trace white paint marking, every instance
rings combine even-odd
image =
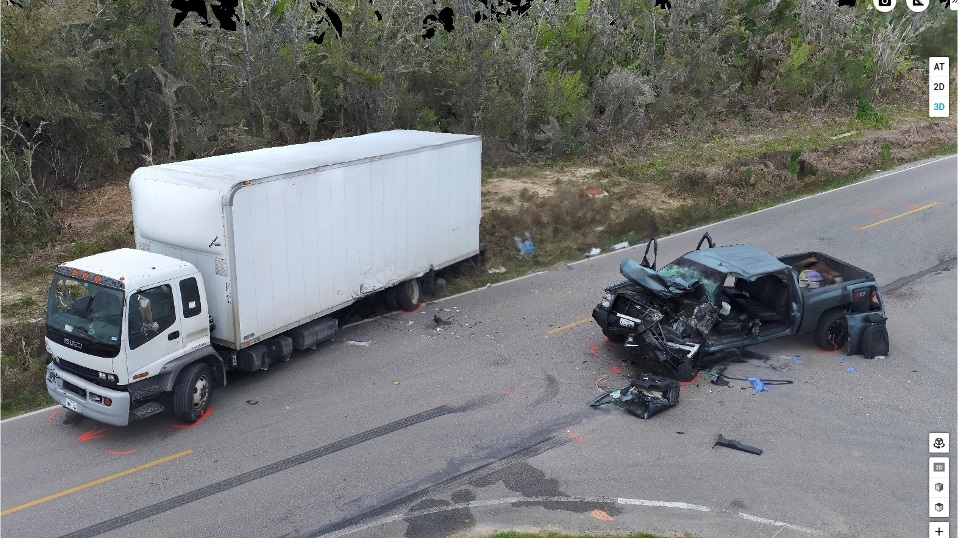
[[[682,502],[673,502],[661,501],[638,499],[618,498],[617,501],[619,504],[630,505],[637,505],[657,507],[665,507],[694,510],[706,512],[710,511],[709,507]]]
[[[822,532],[814,529],[794,525],[787,523],[768,519],[741,512],[737,515],[744,519],[764,524],[782,527],[808,534],[818,536],[823,535]]]
[[[541,496],[510,497],[487,500],[477,500],[396,514],[373,521],[336,530],[322,537],[342,537],[374,527],[446,511],[520,503],[541,503],[545,502],[560,503],[581,503],[633,505],[711,512],[712,510],[705,506],[682,502],[675,502],[614,497]],[[784,528],[815,536],[823,536],[822,531],[763,518],[744,513],[737,513],[739,517],[753,522],[780,527],[778,531]]]
[[[35,415],[54,410],[60,408],[64,408],[58,404],[53,406],[46,408],[30,412],[2,420],[0,424]]]

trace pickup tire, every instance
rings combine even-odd
[[[697,368],[693,366],[693,362],[692,358],[685,358],[679,365],[676,371],[676,380],[682,382],[689,382],[695,379],[699,372]]]
[[[395,298],[398,304],[398,307],[407,312],[414,311],[419,307],[419,303],[421,296],[421,292],[418,279],[412,279],[402,283],[394,287],[395,294]]]
[[[824,313],[820,318],[814,334],[816,344],[821,348],[828,351],[835,351],[843,349],[847,345],[849,338],[849,329],[844,309],[834,309]]]
[[[178,418],[191,423],[196,422],[207,410],[213,387],[213,380],[212,373],[208,365],[202,361],[186,367],[181,373],[174,388],[173,403],[174,413]]]
[[[603,329],[602,332],[605,337],[612,343],[617,344],[622,344],[628,339],[624,336],[613,332],[609,330]]]

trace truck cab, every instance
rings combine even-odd
[[[216,356],[210,345],[210,328],[202,275],[192,264],[166,256],[132,249],[120,249],[83,258],[61,265],[55,271],[48,295],[45,344],[53,359],[47,368],[46,383],[50,396],[67,408],[107,424],[125,426],[132,417],[141,418],[162,411],[165,407],[153,399],[173,387],[182,368],[194,362],[200,354]],[[196,391],[200,401],[208,400],[214,373],[224,382],[222,363],[211,359],[209,372]]]

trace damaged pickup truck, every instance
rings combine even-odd
[[[647,244],[642,263],[626,258],[620,265],[620,272],[628,280],[607,288],[592,315],[608,339],[669,367],[681,381],[692,379],[700,368],[700,359],[709,354],[733,348],[743,348],[788,335],[812,333],[817,346],[827,350],[842,350],[849,355],[861,354],[867,357],[887,355],[888,337],[882,301],[873,274],[821,253],[812,252],[776,257],[747,244],[716,247],[707,232],[692,251],[656,271],[657,242],[654,238]]]

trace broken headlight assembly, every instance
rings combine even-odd
[[[601,299],[600,303],[604,308],[609,309],[611,305],[614,298],[613,294],[609,293],[610,292],[605,292]]]

